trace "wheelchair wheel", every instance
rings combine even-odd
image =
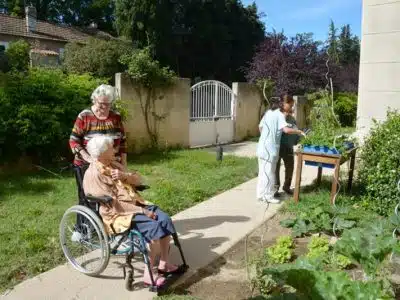
[[[61,246],[65,256],[75,269],[89,276],[94,276],[99,274],[104,271],[108,264],[110,255],[110,251],[108,242],[108,238],[105,232],[103,224],[97,215],[90,209],[84,206],[77,205],[68,209],[64,214],[60,224],[60,238]]]

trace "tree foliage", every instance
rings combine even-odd
[[[264,34],[264,25],[260,20],[257,8],[254,4],[246,7],[238,0],[191,1],[187,0],[179,1],[162,0],[156,2],[148,0],[131,1],[127,0],[115,0],[115,22],[118,33],[128,37],[140,47],[151,46],[156,58],[163,65],[168,65],[182,77],[188,77],[193,78],[197,77],[218,79],[224,81],[243,80],[241,68],[253,55],[255,46],[262,41]]]
[[[5,53],[7,57],[8,63],[10,68],[15,71],[25,71],[28,69],[30,62],[30,58],[29,54],[30,50],[30,46],[29,43],[23,40],[19,40],[17,41],[11,42],[9,46],[5,51]]]
[[[252,82],[270,78],[275,84],[275,94],[289,93],[296,94],[312,93],[330,84],[330,82],[326,80],[325,76],[328,72],[328,78],[332,78],[334,89],[337,92],[357,92],[358,84],[358,73],[360,53],[360,43],[358,37],[353,35],[349,24],[342,27],[339,35],[337,29],[332,21],[329,28],[328,41],[324,44],[321,42],[314,40],[311,33],[298,34],[294,37],[290,38],[286,36],[283,32],[278,33],[274,31],[266,34],[264,41],[258,47],[256,53],[246,69],[246,78]]]
[[[25,15],[24,9],[24,5],[31,5],[35,7],[37,11],[37,18],[40,20],[66,24],[77,26],[87,26],[92,23],[96,23],[99,29],[109,32],[113,32],[113,19],[114,1],[110,0],[66,0],[62,1],[56,0],[3,0],[3,11],[11,15],[22,17]]]
[[[118,61],[122,56],[133,51],[132,43],[122,40],[112,40],[108,41],[95,39],[94,38],[89,40],[87,44],[83,45],[74,42],[67,44],[65,51],[63,64],[66,70],[71,73],[83,74],[84,73],[90,73],[95,76],[101,77],[105,77],[112,79],[115,73],[124,71],[125,67]]]
[[[267,34],[263,43],[258,47],[257,52],[247,69],[247,78],[251,83],[266,78],[270,78],[275,84],[275,94],[289,93],[294,94],[303,94],[309,91],[315,91],[324,84],[324,62],[325,56],[324,52],[319,49],[320,43],[312,39],[312,34],[299,34],[291,38],[286,37],[283,33],[272,32]]]

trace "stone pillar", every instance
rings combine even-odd
[[[257,86],[247,83],[240,82],[236,82],[232,84],[232,88],[234,96],[234,141],[238,142],[241,141],[247,137],[257,136],[259,133],[258,126],[260,118],[260,114],[264,113],[262,112],[262,96]]]

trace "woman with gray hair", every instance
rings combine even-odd
[[[86,194],[90,194],[94,196],[111,196],[112,200],[111,205],[101,205],[100,212],[106,231],[110,234],[119,234],[133,228],[139,231],[149,245],[150,250],[149,257],[151,269],[153,269],[157,256],[160,256],[158,267],[158,277],[154,276],[156,285],[159,287],[165,284],[165,279],[162,275],[182,272],[179,267],[168,262],[169,247],[171,239],[171,235],[175,233],[175,229],[170,217],[156,206],[144,200],[134,187],[141,185],[141,180],[139,174],[135,172],[125,172],[124,167],[119,163],[115,161],[115,157],[113,149],[113,140],[105,136],[95,136],[87,143],[87,150],[92,159],[92,161],[84,175],[83,188]],[[147,285],[151,285],[150,271],[146,268],[144,273],[143,282]]]
[[[126,168],[127,164],[126,145],[126,140],[125,133],[121,117],[119,113],[111,109],[112,104],[116,97],[116,93],[115,88],[109,85],[102,84],[95,89],[91,95],[92,103],[93,103],[91,107],[83,110],[78,116],[73,127],[69,142],[70,147],[74,155],[74,164],[80,166],[92,162],[92,157],[87,153],[86,146],[90,139],[96,136],[101,135],[107,136],[113,139],[115,153],[118,161]]]

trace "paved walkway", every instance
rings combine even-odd
[[[243,238],[276,213],[281,205],[270,205],[268,210],[266,205],[255,200],[256,178],[234,188],[173,216],[174,222],[179,235],[190,270],[179,281],[187,279],[199,269],[206,266],[223,254]],[[33,278],[25,281],[18,285],[1,299],[59,300],[84,299],[137,299],[144,300],[151,299],[156,295],[143,288],[130,292],[125,289],[120,266],[124,261],[123,257],[114,257],[110,259],[108,267],[101,277],[97,278],[85,276],[76,271],[69,265],[65,264]],[[224,147],[225,153],[243,156],[255,156],[255,143],[248,142]],[[304,167],[302,185],[309,184],[316,176],[316,168]],[[135,267],[135,276],[140,286],[143,267],[142,262],[136,262]],[[173,246],[171,252],[173,262],[179,263],[179,257],[177,249]]]

